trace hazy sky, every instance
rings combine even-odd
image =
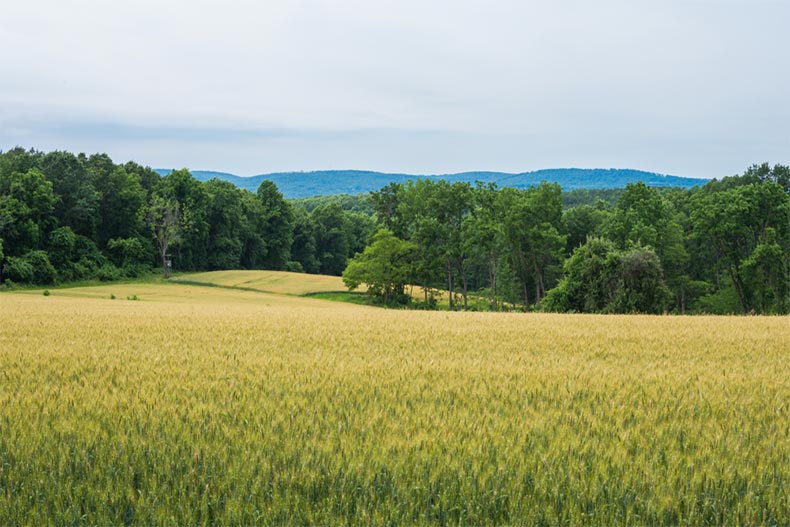
[[[0,12],[0,150],[15,146],[108,153],[117,163],[131,159],[150,166],[221,170],[247,175],[273,171],[353,168],[418,173],[494,170],[514,172],[557,167],[634,168],[686,176],[717,177],[735,174],[758,162],[790,164],[790,2],[786,0],[673,0],[437,1],[317,0],[185,1],[28,0],[5,3]]]

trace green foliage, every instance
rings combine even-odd
[[[410,281],[412,277],[412,261],[416,245],[395,237],[392,232],[386,229],[381,229],[373,236],[371,244],[349,262],[342,275],[343,282],[350,290],[354,290],[362,284],[366,284],[370,295],[386,304],[397,303],[404,303],[409,299],[404,293],[404,288]]]
[[[619,256],[619,281],[615,297],[606,310],[617,313],[643,313],[660,314],[666,310],[672,297],[670,292],[663,279],[663,271],[660,260],[654,251],[648,248],[635,248],[624,253]]]
[[[598,207],[600,203],[605,207],[609,207],[616,204],[624,189],[622,188],[610,188],[592,189],[580,188],[569,190],[563,193],[562,198],[563,206],[566,210],[583,206],[587,206]]]
[[[111,254],[113,264],[123,270],[125,275],[133,277],[138,276],[149,270],[150,253],[143,240],[137,237],[126,238],[110,239],[107,245],[108,252]]]
[[[610,305],[616,295],[619,278],[620,258],[613,243],[607,239],[592,237],[583,245],[575,249],[572,255],[564,264],[564,275],[557,286],[549,291],[541,305],[543,310],[561,312],[602,312]]]
[[[95,275],[99,280],[104,281],[114,281],[119,280],[125,277],[125,273],[120,269],[112,264],[108,262],[96,269]]]
[[[25,284],[32,284],[33,282],[34,271],[32,266],[25,258],[19,257],[7,257],[3,267],[3,276],[6,281]]]
[[[773,236],[769,236],[765,243],[758,244],[747,259],[743,260],[742,267],[744,284],[749,293],[750,300],[754,310],[763,313],[788,313],[788,291],[790,287],[785,254],[781,246],[773,240]]]
[[[186,222],[182,216],[179,201],[167,200],[154,194],[146,213],[146,219],[153,232],[163,271],[164,277],[169,278],[171,270],[169,256],[170,247],[177,245],[182,239],[182,234],[185,229]]]
[[[739,302],[739,298],[735,288],[730,284],[725,284],[714,291],[701,296],[697,301],[695,307],[697,312],[706,314],[729,315],[740,313],[742,309]]]
[[[55,282],[57,274],[48,257],[46,251],[35,250],[27,253],[20,257],[10,257],[6,259],[3,269],[3,275],[6,279],[11,280],[17,283],[42,285],[51,284]]]
[[[780,300],[787,290],[788,253],[790,255],[790,196],[778,183],[770,182],[730,185],[726,190],[716,191],[715,185],[694,196],[691,218],[694,228],[694,234],[702,250],[699,256],[709,262],[709,273],[714,280],[723,274],[727,277],[736,293],[741,311],[745,313],[758,309],[762,311],[787,311],[787,300]],[[760,275],[768,281],[767,289],[761,286],[755,291]],[[778,248],[784,256],[778,259],[775,253]],[[766,301],[773,306],[766,309]]]
[[[107,174],[96,179],[96,186],[100,195],[99,212],[100,221],[97,227],[97,243],[103,247],[110,239],[131,238],[141,233],[143,229],[142,219],[144,207],[146,203],[146,193],[141,185],[139,175],[135,173],[129,173],[122,167],[110,169],[113,165],[107,157],[110,166],[105,170],[111,170]]]
[[[344,211],[354,213],[361,213],[368,216],[373,216],[376,211],[373,201],[369,194],[337,194],[335,195],[325,195],[300,198],[289,200],[294,207],[303,207],[308,213],[313,211],[317,207],[331,203],[337,203]]]
[[[290,249],[293,241],[294,217],[291,205],[286,201],[273,182],[265,180],[258,187],[257,196],[262,206],[263,215],[263,226],[262,235],[266,245],[266,257],[263,265],[268,269],[283,269],[290,258]]]
[[[54,193],[60,197],[56,204],[54,213],[59,225],[69,227],[76,233],[93,239],[97,232],[101,197],[89,176],[84,160],[68,152],[55,151],[45,154],[37,165],[47,180],[51,182]]]
[[[26,172],[0,173],[0,236],[4,239],[6,255],[20,256],[30,250],[39,248],[48,233],[55,224],[53,212],[59,200],[53,191],[52,185],[39,170],[32,168]]]
[[[180,225],[173,260],[174,268],[185,270],[207,269],[209,265],[208,257],[210,244],[208,219],[210,198],[204,184],[195,179],[187,169],[180,169],[172,172],[160,180],[148,203],[159,200],[172,206],[177,203]],[[161,247],[157,244],[160,253],[158,260],[162,260]],[[150,228],[151,222],[150,215],[147,219]]]
[[[510,257],[513,269],[522,289],[524,306],[530,305],[530,289],[534,289],[534,302],[538,303],[552,286],[564,255],[566,239],[560,232],[562,216],[561,189],[557,184],[543,183],[539,186],[523,191],[509,192],[510,198],[505,216],[504,227],[505,233],[510,249]]]
[[[567,237],[566,242],[566,255],[572,254],[573,250],[585,243],[588,237],[595,237],[603,235],[603,227],[609,219],[611,213],[601,201],[596,206],[588,205],[582,205],[572,208],[564,210],[562,216],[562,230]]]
[[[293,242],[291,248],[291,257],[294,263],[298,263],[304,272],[315,274],[319,272],[320,266],[316,253],[316,240],[315,236],[316,228],[312,218],[303,207],[296,207],[294,210],[294,219]]]
[[[672,296],[664,281],[660,259],[650,248],[639,247],[620,252],[612,242],[604,238],[589,238],[586,243],[575,250],[564,266],[564,276],[556,288],[552,289],[541,304],[541,309],[554,312],[619,313],[660,313],[666,310]]]
[[[790,167],[755,164],[742,174],[688,190],[650,187],[663,179],[647,178],[647,184],[632,182],[622,189],[563,192],[555,183],[498,190],[492,173],[465,174],[463,178],[411,178],[382,187],[369,195],[333,196],[288,202],[273,181],[254,180],[256,193],[240,189],[226,181],[197,179],[185,168],[164,175],[132,162],[117,166],[106,154],[43,153],[16,148],[0,155],[0,282],[67,281],[138,276],[159,260],[165,272],[169,253],[175,270],[240,269],[279,269],[339,275],[356,253],[364,253],[378,227],[387,228],[398,238],[413,244],[411,284],[422,288],[425,307],[439,295],[453,307],[468,309],[487,303],[489,309],[529,308],[537,304],[569,311],[618,311],[729,312],[734,291],[737,312],[790,313]],[[572,276],[585,276],[588,290],[611,280],[606,266],[600,266],[601,276],[577,271],[579,261],[563,268],[563,261],[595,237],[612,241],[611,258],[642,271],[637,282],[619,275],[617,303],[601,291],[581,291]],[[574,186],[593,172],[569,171]],[[598,171],[602,177],[633,177],[633,173]],[[661,280],[647,272],[661,267]],[[668,306],[666,300],[662,282],[672,294]],[[34,255],[45,250],[48,263]],[[480,181],[473,187],[468,181],[473,175]],[[360,185],[365,173],[353,175]]]
[[[319,266],[318,271],[322,274],[326,274],[339,276],[345,268],[350,254],[350,239],[351,225],[346,215],[338,204],[333,203],[317,207],[310,216],[315,229],[315,251]]]

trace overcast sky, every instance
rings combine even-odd
[[[5,3],[0,12],[0,148],[25,147],[108,153],[117,163],[132,159],[149,166],[220,170],[246,175],[277,171],[351,168],[418,173],[443,173],[473,170],[525,171],[553,167],[632,168],[693,177],[718,177],[737,174],[756,162],[790,163],[790,2],[785,0],[694,0],[416,1],[338,0],[180,1],[26,0]]]

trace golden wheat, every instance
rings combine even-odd
[[[395,311],[250,292],[174,285],[116,285],[53,291],[51,296],[3,293],[0,302],[0,524],[426,524],[786,524],[790,522],[790,320],[786,318],[595,316]]]

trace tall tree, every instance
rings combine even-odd
[[[47,181],[41,172],[35,168],[24,172],[0,173],[0,238],[4,239],[6,256],[19,256],[28,251],[42,247],[48,234],[56,225],[54,211],[59,200],[54,193],[51,182]]]
[[[60,198],[55,209],[55,215],[60,225],[71,227],[74,232],[92,238],[96,233],[99,204],[100,197],[81,159],[68,152],[55,151],[47,154],[42,157],[39,164],[40,170],[53,185],[53,190]]]
[[[730,187],[723,191],[707,189],[695,196],[692,218],[696,235],[701,239],[702,243],[710,248],[715,267],[722,269],[734,288],[740,308],[745,313],[757,308],[745,272],[762,267],[756,263],[765,260],[767,248],[757,250],[761,246],[770,246],[780,240],[784,243],[783,252],[790,252],[790,230],[790,196],[777,182],[764,182]],[[746,262],[753,256],[752,262],[745,266]]]
[[[291,257],[294,262],[300,264],[294,268],[298,269],[300,266],[302,271],[314,274],[320,272],[320,263],[317,258],[316,241],[315,235],[316,231],[316,227],[311,217],[303,207],[298,206],[294,208],[294,222],[293,241],[291,249]]]
[[[104,247],[111,238],[129,238],[141,234],[142,228],[142,214],[146,201],[146,194],[141,185],[137,174],[127,172],[122,166],[112,169],[95,182],[100,196],[98,211],[99,222],[96,232],[96,241],[100,247]]]
[[[618,200],[612,215],[604,228],[606,235],[615,242],[621,250],[636,247],[650,247],[654,249],[675,295],[679,309],[683,309],[689,256],[684,244],[684,233],[671,202],[664,197],[658,189],[649,187],[641,183],[628,184]]]
[[[209,226],[207,218],[209,203],[209,197],[204,185],[193,177],[191,173],[185,169],[173,171],[161,179],[155,191],[160,196],[166,201],[173,201],[178,203],[181,215],[188,220],[185,224],[181,237],[181,241],[176,247],[174,263],[179,269],[192,270],[208,269],[209,265],[208,257],[209,237]]]
[[[336,202],[316,207],[310,216],[315,227],[315,233],[316,253],[319,264],[319,273],[340,276],[346,266],[350,250],[349,234],[350,230],[346,216],[341,207]]]
[[[267,254],[264,266],[269,269],[283,269],[290,258],[290,249],[293,239],[293,212],[291,207],[272,181],[264,180],[257,190],[257,196],[262,205],[264,216],[264,231],[262,235],[267,247]]]
[[[530,305],[529,287],[534,287],[534,302],[538,304],[559,274],[559,266],[563,259],[566,240],[560,233],[562,213],[561,188],[556,184],[544,183],[525,191],[509,191],[505,194],[508,198],[509,204],[504,226],[505,232],[510,248],[511,260],[522,288],[525,307]]]
[[[209,269],[214,270],[239,268],[243,249],[242,233],[244,228],[244,214],[241,197],[242,191],[230,182],[217,179],[213,179],[203,184],[208,196],[208,202],[206,220],[209,227],[207,262]]]
[[[171,270],[171,261],[169,252],[172,247],[180,242],[182,233],[183,221],[179,204],[176,200],[167,200],[159,196],[153,196],[146,213],[146,218],[153,232],[161,263],[164,277],[169,279]]]
[[[505,213],[503,201],[499,199],[501,195],[494,184],[486,185],[479,183],[473,191],[473,207],[470,215],[465,218],[463,228],[467,253],[483,262],[486,270],[488,287],[490,292],[490,310],[497,310],[497,293],[498,279],[500,272],[500,262],[505,249],[505,235],[503,223]]]
[[[368,287],[368,293],[387,304],[395,302],[403,303],[408,300],[404,293],[405,287],[411,280],[412,254],[415,248],[414,244],[395,237],[392,232],[386,229],[381,229],[373,237],[371,244],[349,261],[348,265],[342,274],[343,283],[351,290],[355,289],[360,285],[365,283]]]

